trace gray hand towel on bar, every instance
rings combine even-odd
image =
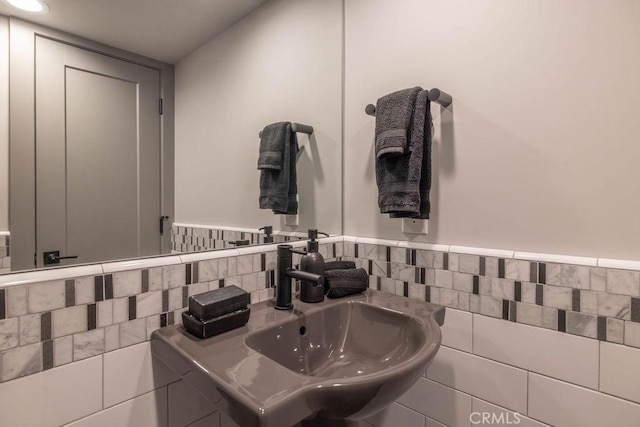
[[[406,89],[386,95],[379,99],[376,104],[376,114],[375,133],[376,157],[379,159],[404,155],[407,151],[409,128],[416,98],[418,94],[422,89],[419,86],[414,88]]]
[[[325,271],[324,275],[326,287],[328,288],[327,295],[330,298],[338,298],[359,293],[367,289],[369,277],[366,271],[362,268],[352,269],[330,270]]]
[[[258,167],[260,171],[260,188],[259,205],[261,209],[271,209],[276,213],[293,214],[297,213],[296,157],[297,151],[297,140],[291,130],[291,122],[279,122],[265,127],[261,139]]]
[[[429,108],[428,91],[422,91],[417,96],[411,121],[408,152],[400,157],[376,159],[376,179],[379,191],[378,201],[381,213],[387,213],[394,217],[428,218],[429,212],[428,187],[430,183],[430,166],[430,158],[425,159],[425,129],[428,129],[428,142],[430,142],[431,122]]]

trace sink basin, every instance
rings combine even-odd
[[[398,312],[354,301],[337,304],[318,311],[247,335],[244,341],[248,346],[283,366],[297,373],[322,378],[343,379],[375,374],[409,361],[425,345],[426,337],[422,330],[421,323],[411,317]]]
[[[438,350],[441,340],[440,326],[444,321],[444,308],[429,303],[367,289],[365,294],[313,304],[295,301],[295,310],[287,312],[275,310],[270,302],[254,303],[249,321],[244,327],[204,340],[193,337],[179,324],[153,332],[151,342],[153,354],[242,427],[307,425],[345,425],[375,413],[394,401],[420,378]]]

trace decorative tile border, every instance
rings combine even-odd
[[[265,244],[265,236],[263,232],[258,230],[188,224],[174,224],[172,225],[171,248],[174,253],[185,253],[219,249],[234,248],[238,246],[234,242],[241,240],[248,240],[250,245]],[[273,237],[273,243],[283,243],[306,238],[306,233],[288,232],[275,231]]]
[[[10,233],[8,232],[0,231],[0,274],[6,273],[10,272],[11,255],[10,250]]]
[[[7,275],[0,291],[0,382],[8,381],[149,340],[151,333],[160,327],[181,323],[181,313],[188,307],[188,296],[234,284],[250,293],[251,304],[273,298],[276,263],[276,245],[144,259]],[[324,239],[319,248],[326,259],[335,259],[343,255],[342,237]],[[293,246],[302,246],[306,242],[298,240]],[[294,263],[299,263],[300,255],[294,254]]]
[[[454,246],[432,245],[345,237],[345,258],[357,261],[371,275],[370,286],[381,290],[428,301],[457,309],[595,339],[636,347],[640,347],[640,271],[626,269],[598,267],[603,264],[614,267],[640,265],[635,262],[514,252]]]

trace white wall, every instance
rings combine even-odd
[[[277,229],[287,229],[271,211],[258,209],[259,173],[256,169],[259,144],[258,132],[267,124],[279,121],[291,121],[312,125],[316,131],[310,141],[304,134],[298,134],[300,145],[306,148],[298,164],[298,178],[300,231],[313,226],[330,233],[341,233],[341,124],[342,4],[340,0],[319,1],[307,0],[275,0],[267,3],[233,27],[178,63],[176,67],[176,222],[254,228],[272,224]]]
[[[5,16],[0,16],[0,231],[5,231],[9,230],[8,223],[8,194],[9,180],[8,158],[9,154],[8,149],[9,128],[8,119],[8,106],[9,100],[8,95],[9,61],[9,53],[8,20]]]
[[[350,0],[346,2],[345,121],[345,234],[405,240],[399,221],[378,214],[373,157],[374,118],[364,114],[364,106],[389,92],[416,85],[448,91],[454,99],[451,111],[441,112],[438,105],[432,107],[435,131],[432,200],[433,209],[427,242],[640,260],[640,220],[640,181],[638,177],[640,97],[640,28],[637,24],[640,3],[627,1],[542,0],[533,2],[500,0],[463,1],[407,0],[398,3],[381,0]]]

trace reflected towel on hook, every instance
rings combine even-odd
[[[297,175],[296,170],[297,140],[295,134],[291,131],[291,122],[280,122],[266,126],[262,133],[258,163],[258,167],[260,171],[260,188],[259,205],[261,209],[272,209],[275,214],[297,214]]]
[[[377,101],[376,106],[376,112],[375,135],[376,155],[377,159],[401,156],[407,153],[408,139],[413,111],[417,95],[423,89],[419,87],[401,90],[384,96]]]
[[[376,159],[376,179],[379,191],[378,203],[381,213],[388,213],[393,218],[408,217],[425,219],[429,218],[430,208],[429,195],[431,172],[431,162],[430,158],[431,144],[431,119],[428,96],[428,90],[419,93],[416,99],[410,127],[408,153],[399,157]]]

